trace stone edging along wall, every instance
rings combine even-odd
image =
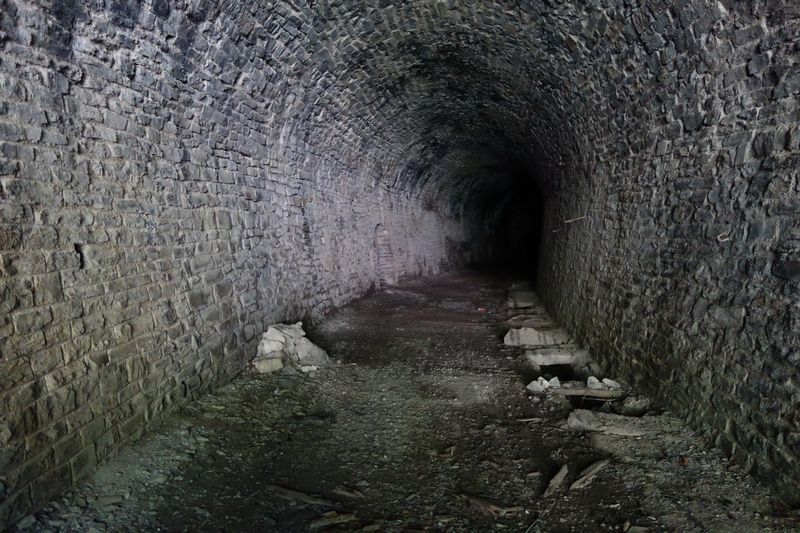
[[[461,224],[424,207],[419,197],[383,186],[383,176],[399,172],[398,162],[330,120],[309,116],[323,84],[317,87],[309,43],[297,35],[311,31],[287,7],[252,13],[214,2],[197,2],[181,8],[164,2],[105,2],[105,9],[92,2],[29,2],[0,0],[0,354],[0,526],[22,516],[93,472],[95,465],[143,432],[164,410],[236,375],[254,353],[258,335],[272,322],[318,315],[367,291],[378,278],[374,244],[375,227],[381,224],[391,245],[394,276],[437,272],[446,261],[447,241],[463,241]]]
[[[588,163],[563,169],[564,194],[549,198],[545,216],[545,239],[539,273],[541,290],[553,312],[604,360],[611,373],[651,389],[750,472],[777,488],[787,502],[800,504],[800,295],[800,49],[800,12],[792,2],[679,2],[658,10],[630,12],[620,19],[617,38],[630,45],[600,60],[618,91],[618,98],[586,91],[608,130],[627,132],[614,146],[602,142],[602,130],[587,136],[583,144]],[[575,186],[584,173],[590,176],[590,185]],[[583,217],[570,225],[562,221]]]

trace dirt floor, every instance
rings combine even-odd
[[[798,531],[797,517],[778,516],[767,492],[715,450],[706,448],[680,421],[655,408],[640,420],[658,430],[643,437],[602,436],[568,429],[565,419],[577,405],[557,395],[530,396],[518,368],[519,349],[502,345],[510,313],[505,300],[510,281],[465,272],[413,281],[359,300],[312,328],[308,336],[328,351],[338,364],[307,375],[289,368],[272,375],[248,375],[170,416],[161,427],[102,467],[90,482],[19,524],[20,531],[397,531],[506,531],[519,532]],[[589,465],[600,469],[584,488],[571,487]]]

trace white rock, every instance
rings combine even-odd
[[[609,389],[616,390],[620,390],[622,389],[622,385],[618,382],[608,378],[603,378],[601,382],[609,388]]]
[[[327,353],[321,348],[312,343],[311,341],[304,337],[295,340],[295,352],[296,360],[302,365],[311,365],[324,366],[329,364],[330,360]]]
[[[595,376],[589,376],[587,379],[587,388],[592,389],[604,389],[606,388],[604,384],[598,380]]]
[[[560,388],[561,386],[559,378],[557,377],[558,376],[554,377],[548,381],[548,384],[550,388]]]
[[[256,372],[261,374],[272,373],[277,371],[283,368],[283,361],[279,358],[264,358],[260,359],[256,359],[252,362]]]
[[[560,329],[515,328],[508,331],[504,338],[504,344],[510,346],[549,346],[569,343],[570,339],[568,334],[564,330]]]
[[[527,350],[524,356],[529,364],[540,366],[559,365],[571,365],[577,362],[579,356],[575,350],[555,348],[543,348],[535,350]]]
[[[258,346],[258,356],[263,357],[275,352],[279,352],[283,350],[285,343],[270,339],[266,338],[262,338]]]
[[[538,394],[546,392],[549,386],[547,381],[540,377],[540,378],[529,383],[526,387],[527,390],[532,393]]]
[[[258,352],[253,364],[257,372],[264,373],[273,372],[282,368],[284,363],[292,363],[298,366],[324,366],[329,364],[330,360],[326,352],[306,338],[301,321],[294,324],[272,324],[263,335],[258,347]]]

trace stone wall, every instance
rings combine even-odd
[[[595,62],[612,84],[610,88],[589,79],[586,94],[601,121],[585,130],[580,163],[559,170],[564,191],[548,198],[540,285],[550,307],[606,364],[610,372],[652,390],[748,470],[779,488],[784,498],[798,504],[797,484],[800,477],[800,261],[800,133],[798,129],[800,81],[800,10],[786,2],[713,3],[681,2],[659,8],[606,11],[609,20],[604,36],[609,42],[626,43],[621,50],[603,50]]]
[[[800,15],[792,0],[643,2],[608,0],[589,2],[422,0],[407,2],[335,0],[257,2],[196,0],[0,0],[0,524],[22,515],[80,479],[123,444],[141,434],[166,409],[234,376],[254,350],[254,338],[272,321],[317,316],[356,297],[385,278],[425,273],[501,251],[494,231],[519,190],[534,191],[545,201],[538,280],[551,308],[612,371],[660,394],[747,467],[785,488],[800,478],[797,291],[800,254],[798,213],[798,36]],[[379,262],[375,236],[379,226],[385,231],[395,271]]]
[[[437,272],[448,260],[446,242],[463,240],[460,222],[439,213],[389,180],[402,170],[397,159],[314,104],[327,87],[312,60],[310,21],[292,13],[289,5],[249,12],[216,2],[176,5],[165,2],[43,2],[3,1],[0,5],[0,364],[0,527],[43,503],[91,473],[96,464],[139,435],[167,409],[233,377],[255,353],[256,338],[272,322],[319,316],[370,289],[378,279],[373,237],[380,223],[394,252],[390,269],[394,277]]]

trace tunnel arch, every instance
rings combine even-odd
[[[541,239],[532,270],[550,310],[614,372],[660,396],[749,469],[790,495],[800,473],[797,372],[798,206],[798,15],[790,0],[651,2],[442,1],[388,2],[213,2],[206,0],[75,2],[0,0],[0,384],[0,477],[9,494],[0,505],[0,522],[40,505],[146,429],[177,402],[225,382],[242,369],[266,324],[292,317],[318,316],[364,293],[380,279],[380,270],[362,259],[374,253],[376,225],[386,224],[397,276],[422,274],[490,258],[503,217],[521,185],[536,191]]]

